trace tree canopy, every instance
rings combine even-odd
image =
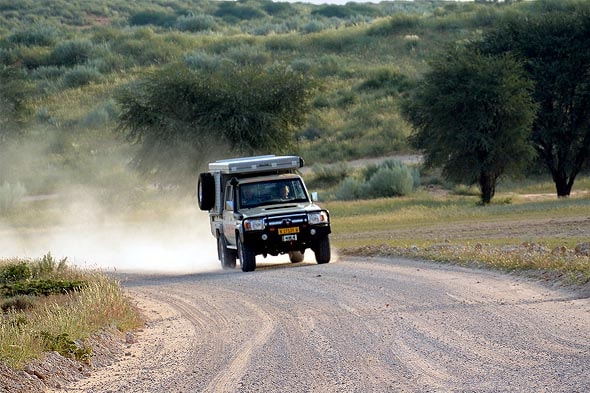
[[[532,128],[533,132],[532,138],[535,147],[554,180],[558,196],[569,196],[577,175],[590,155],[590,3],[568,1],[560,4],[549,2],[540,4],[539,13],[523,15],[517,14],[508,18],[495,30],[487,34],[481,42],[476,44],[481,50],[491,54],[509,53],[524,62],[527,76],[535,82],[533,98],[540,106]]]
[[[309,101],[315,86],[314,81],[280,66],[266,69],[249,66],[239,67],[226,67],[213,71],[195,71],[178,64],[151,73],[144,78],[127,86],[116,96],[122,110],[118,126],[128,139],[139,144],[140,148],[134,160],[135,165],[143,171],[168,176],[191,172],[211,155],[246,154],[261,152],[284,152],[293,147],[293,132],[304,124]]]
[[[536,108],[530,97],[532,83],[526,79],[521,64],[509,56],[489,56],[467,48],[451,48],[431,61],[431,67],[413,95],[404,101],[402,112],[415,128],[411,138],[412,144],[423,151],[427,167],[441,166],[446,177],[451,180],[470,184],[478,183],[481,190],[482,203],[489,203],[494,195],[497,180],[502,174],[519,171],[534,154],[529,142],[530,130]]]

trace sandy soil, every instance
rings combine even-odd
[[[587,372],[590,361],[590,300],[574,292],[548,287],[527,279],[488,271],[462,268],[404,259],[347,258],[327,265],[262,263],[255,273],[247,274],[238,271],[172,276],[125,275],[122,282],[149,319],[147,327],[136,334],[137,342],[130,344],[119,362],[93,370],[89,377],[63,383],[49,392],[348,392],[391,391],[399,392],[456,391],[492,392],[503,391],[590,392]]]

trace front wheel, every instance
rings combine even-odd
[[[326,236],[318,242],[313,249],[315,256],[317,264],[322,264],[330,262],[331,257],[331,253],[329,237]]]
[[[218,245],[218,253],[222,268],[225,269],[234,269],[236,265],[236,251],[226,248],[225,242],[223,238],[223,235],[219,235],[217,239]]]
[[[254,271],[256,267],[256,263],[255,254],[249,246],[243,244],[243,243],[238,237],[237,241],[238,245],[238,254],[241,264],[241,268],[243,272],[249,272]]]

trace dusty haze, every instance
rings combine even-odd
[[[59,197],[51,206],[60,213],[57,221],[42,228],[13,228],[0,218],[0,258],[36,258],[51,252],[53,257],[59,259],[67,257],[70,264],[85,268],[98,268],[102,270],[136,271],[184,273],[219,269],[215,240],[210,234],[207,213],[199,211],[196,205],[190,206],[188,202],[177,203],[174,210],[151,211],[138,213],[130,212],[124,217],[110,214],[110,209],[97,203],[92,197],[87,196],[72,202],[65,202]]]

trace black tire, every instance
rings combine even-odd
[[[233,250],[227,248],[223,235],[219,235],[217,239],[218,247],[218,255],[221,265],[223,269],[234,269],[236,266],[236,252]]]
[[[240,260],[241,268],[243,272],[250,272],[255,270],[256,266],[256,255],[249,246],[243,244],[238,236],[237,242],[238,248],[238,255]]]
[[[319,264],[329,263],[331,258],[331,253],[329,237],[325,236],[324,238],[319,241],[316,245],[313,250],[315,255],[316,261]]]
[[[301,262],[304,260],[304,254],[300,251],[292,251],[290,252],[289,253],[289,258],[292,263],[296,263]]]
[[[215,181],[213,175],[209,173],[200,173],[197,188],[197,195],[199,207],[202,210],[209,210],[213,208],[215,204]]]

